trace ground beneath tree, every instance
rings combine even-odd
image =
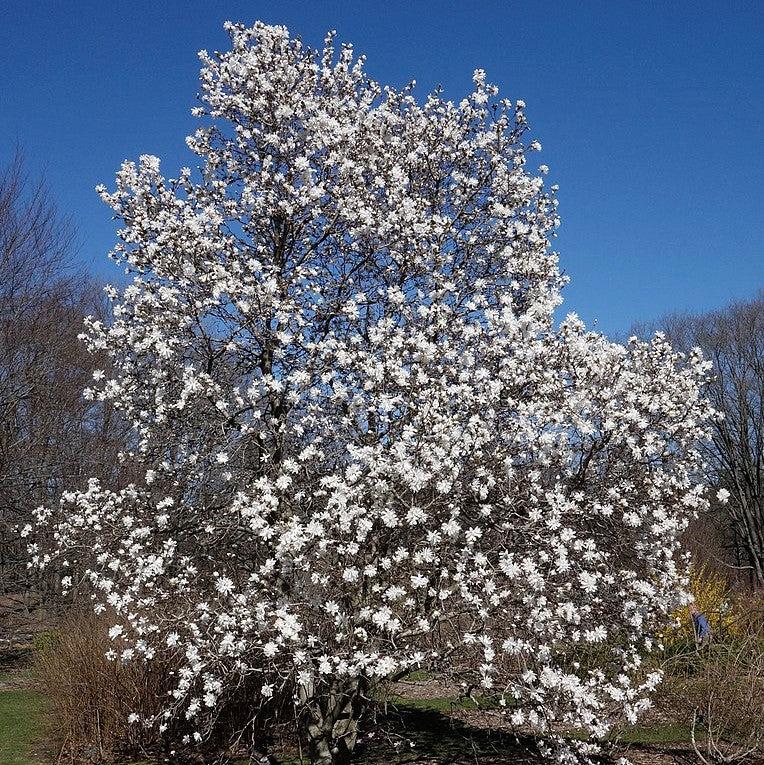
[[[358,765],[391,765],[408,763],[422,765],[539,765],[532,737],[516,737],[496,710],[481,708],[472,700],[461,695],[459,689],[433,680],[399,682],[381,710],[378,721],[387,732],[364,740],[359,754]],[[29,668],[31,653],[28,645],[0,650],[0,721],[4,722],[0,744],[0,765],[52,765],[53,761],[43,755],[38,733],[44,722],[40,694],[33,693],[34,679]],[[630,741],[617,743],[602,759],[603,765],[625,757],[635,765],[701,765],[685,733],[681,728],[657,719],[629,732]],[[289,746],[280,762],[297,765],[297,753]],[[3,747],[5,739],[11,740],[15,736],[19,745]],[[32,712],[36,717],[37,730],[29,726]],[[740,765],[753,765],[764,761],[750,759]],[[18,731],[10,730],[10,725],[18,725]]]
[[[361,760],[370,765],[398,762],[408,762],[423,765],[502,765],[539,763],[532,737],[517,737],[498,710],[482,709],[472,700],[464,697],[456,687],[445,685],[435,680],[406,681],[396,685],[393,697],[388,704],[388,713],[408,740],[395,751],[393,747],[369,743]],[[635,765],[700,765],[700,761],[690,743],[688,732],[681,727],[656,717],[625,733],[622,740],[613,744],[602,758],[602,763],[613,763],[623,756]],[[764,763],[764,759],[749,759],[744,764]]]
[[[500,729],[491,721],[487,721],[482,713],[474,713],[458,710],[451,714],[418,708],[409,708],[402,704],[397,710],[402,736],[409,740],[396,747],[382,741],[367,743],[361,753],[360,762],[364,765],[383,765],[387,763],[415,763],[422,765],[538,765],[539,759],[532,739],[517,739],[512,733]],[[602,763],[612,763],[625,756],[635,765],[698,765],[699,761],[689,744],[631,744],[618,746],[601,758]]]

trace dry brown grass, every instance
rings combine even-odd
[[[708,643],[672,655],[664,665],[667,676],[658,702],[667,718],[690,729],[691,743],[699,762],[711,765],[739,762],[752,762],[764,757],[764,632],[758,627],[758,616],[752,610],[749,624],[742,624],[737,634],[722,641],[714,638]]]
[[[143,754],[157,748],[159,744],[156,732],[139,724],[128,724],[127,719],[132,712],[151,715],[157,712],[165,694],[162,668],[141,663],[127,664],[107,660],[106,653],[111,646],[107,633],[108,623],[91,614],[75,613],[66,617],[54,631],[39,638],[35,660],[36,675],[42,690],[50,701],[47,737],[57,753],[59,763],[106,763],[122,756]]]
[[[167,706],[169,692],[174,686],[173,667],[162,661],[124,663],[108,660],[105,653],[114,646],[108,635],[108,628],[116,622],[113,617],[99,617],[80,611],[69,615],[51,632],[38,639],[34,666],[40,689],[50,701],[46,734],[49,749],[55,751],[57,764],[80,765],[118,762],[127,759],[168,760],[174,762],[224,762],[233,756],[259,756],[281,740],[295,738],[291,688],[284,688],[267,708],[257,708],[252,701],[262,699],[257,675],[229,689],[205,720],[195,720],[206,732],[203,743],[183,742],[184,734],[189,734],[189,725],[182,715],[165,721],[168,726],[160,735],[157,725],[128,724],[128,716],[135,712],[147,720],[156,719]]]

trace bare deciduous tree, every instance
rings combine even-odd
[[[712,480],[730,494],[730,500],[722,509],[736,553],[737,563],[750,572],[751,583],[758,587],[764,586],[764,291],[752,300],[732,304],[724,309],[700,315],[673,315],[657,323],[668,332],[673,345],[686,348],[699,345],[714,363],[715,379],[708,385],[707,394],[716,408],[725,415],[714,424],[712,441],[708,445],[708,457]]]
[[[32,508],[56,498],[62,486],[81,475],[90,475],[93,470],[104,477],[115,468],[112,415],[101,406],[84,400],[81,391],[90,379],[97,360],[85,352],[78,339],[85,315],[104,310],[100,294],[94,283],[72,266],[75,236],[72,224],[59,214],[43,182],[29,183],[20,153],[0,173],[0,595],[23,592],[28,588],[25,544],[15,529],[27,521]]]

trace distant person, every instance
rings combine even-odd
[[[700,644],[704,644],[709,642],[711,638],[712,632],[708,621],[704,614],[700,612],[696,605],[693,602],[689,607],[690,614],[692,618],[696,641]]]

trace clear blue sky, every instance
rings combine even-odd
[[[4,1],[0,23],[0,160],[8,158],[17,140],[25,149],[33,172],[44,170],[62,209],[72,215],[80,230],[82,261],[99,277],[114,278],[106,254],[114,240],[114,223],[92,189],[100,181],[110,186],[121,160],[149,152],[161,157],[167,174],[190,161],[182,140],[195,124],[189,113],[197,91],[197,50],[226,48],[223,20],[280,22],[316,46],[330,27],[368,56],[368,70],[376,79],[398,85],[415,78],[421,95],[440,82],[448,97],[459,98],[469,89],[472,70],[481,66],[509,98],[526,100],[534,135],[545,147],[538,160],[551,166],[550,181],[559,183],[562,224],[558,241],[563,267],[573,280],[566,293],[566,306],[606,332],[623,333],[635,320],[648,320],[673,310],[714,308],[764,287],[764,2],[520,2],[501,0],[490,2],[318,2],[212,2],[208,1],[40,2]]]

